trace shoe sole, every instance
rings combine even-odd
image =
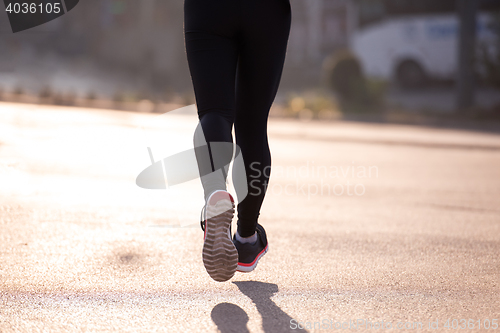
[[[207,219],[205,227],[205,236],[202,254],[204,265],[208,273],[214,281],[223,282],[229,280],[234,276],[238,265],[238,252],[230,237],[230,228],[234,213],[234,203],[228,198],[219,199],[213,204],[209,204],[214,194],[208,200],[207,210],[206,214],[211,217]]]
[[[259,254],[253,262],[249,264],[245,264],[241,263],[238,262],[237,269],[238,272],[247,273],[251,272],[252,271],[256,268],[257,265],[259,260],[267,253],[269,248],[269,244],[266,245],[266,246]]]

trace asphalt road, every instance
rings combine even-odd
[[[273,163],[272,179],[260,218],[267,231],[271,249],[252,274],[237,273],[231,281],[220,284],[210,279],[201,262],[203,235],[197,224],[202,193],[198,182],[164,190],[147,190],[136,187],[135,176],[150,163],[146,141],[152,142],[155,160],[187,148],[196,118],[193,114],[156,116],[151,114],[0,103],[0,332],[232,332],[303,332],[297,324],[310,325],[307,332],[339,331],[341,327],[355,331],[414,331],[454,331],[467,320],[466,332],[492,331],[500,319],[500,135],[419,127],[338,122],[326,123],[304,123],[273,119],[269,124]]]

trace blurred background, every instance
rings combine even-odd
[[[284,73],[272,116],[296,118],[302,120],[331,120],[351,117],[412,122],[430,121],[434,119],[500,119],[500,28],[500,0],[291,0],[293,21]],[[184,48],[183,25],[183,2],[171,0],[82,0],[74,10],[44,25],[13,34],[4,11],[0,15],[0,101],[84,106],[147,112],[164,112],[180,106],[195,103]]]

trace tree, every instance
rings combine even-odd
[[[476,48],[476,17],[478,4],[478,0],[458,0],[458,9],[460,22],[458,50],[457,106],[459,110],[466,110],[474,105],[475,86],[474,73],[474,55]]]

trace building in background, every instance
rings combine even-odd
[[[3,49],[11,53],[5,58],[11,58],[20,52],[35,54],[47,52],[55,53],[62,58],[79,58],[102,65],[108,69],[112,68],[131,73],[146,89],[147,85],[162,89],[181,90],[190,89],[191,85],[184,47],[183,24],[183,2],[175,0],[86,0],[80,2],[75,10],[54,21],[18,34],[12,34],[5,23],[0,33],[0,44],[10,46]],[[291,89],[307,87],[318,83],[324,58],[338,48],[346,47],[348,39],[348,14],[349,0],[291,0],[293,20],[282,85]]]
[[[122,64],[125,68],[136,69],[155,82],[173,86],[185,87],[190,85],[185,56],[183,34],[183,9],[182,2],[161,0],[98,0],[100,4],[100,30],[98,34],[99,42],[93,53],[103,60],[116,64]],[[292,88],[297,88],[318,83],[324,59],[337,49],[347,47],[349,27],[348,13],[351,2],[347,0],[302,0],[292,2],[293,23],[290,35],[287,59],[285,66],[283,85]],[[86,21],[81,14],[81,20]]]

